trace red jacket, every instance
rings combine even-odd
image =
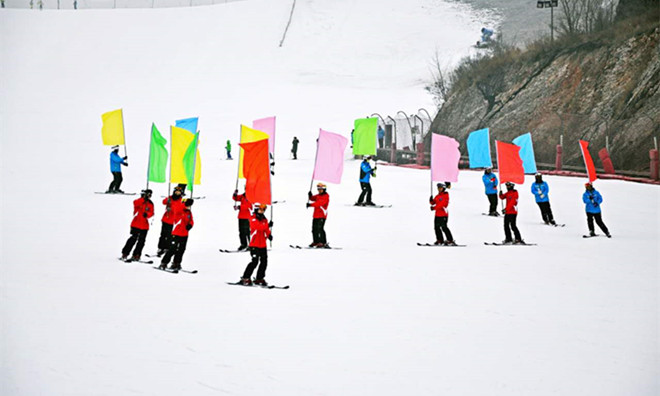
[[[234,194],[232,198],[235,201],[240,202],[239,212],[238,215],[238,219],[250,219],[252,216],[250,212],[252,204],[250,203],[245,194],[237,195],[239,194]]]
[[[162,204],[167,206],[164,214],[162,218],[162,222],[172,225],[177,217],[183,210],[185,206],[184,205],[181,198],[175,200],[171,197],[167,197],[163,200]]]
[[[187,237],[188,235],[188,228],[192,228],[194,224],[192,213],[189,209],[184,207],[183,211],[179,213],[179,215],[175,221],[173,225],[172,235],[176,236]]]
[[[505,193],[501,192],[499,194],[500,199],[506,199],[506,203],[505,214],[517,214],[518,195],[518,191],[514,190],[510,190]]]
[[[260,219],[255,216],[251,218],[250,223],[250,229],[251,233],[249,246],[259,248],[267,248],[266,241],[271,232],[270,228],[268,224],[268,220],[264,217]]]
[[[447,209],[449,202],[449,194],[446,192],[442,192],[437,194],[433,199],[431,203],[431,209],[435,209],[436,213],[435,212],[435,217],[448,217],[448,209]]]
[[[327,218],[328,207],[329,203],[329,194],[325,193],[321,193],[313,196],[308,199],[313,202],[311,202],[309,207],[314,207],[313,218],[323,218],[323,219]]]
[[[131,227],[143,230],[149,230],[149,224],[148,219],[154,215],[154,206],[151,200],[142,197],[137,199],[133,201],[134,206],[133,219],[131,223]]]

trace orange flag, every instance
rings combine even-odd
[[[592,182],[597,179],[596,170],[592,158],[588,149],[589,142],[581,140],[580,139],[579,143],[582,154],[584,159],[585,165],[587,171],[589,182]]]
[[[238,144],[244,149],[243,171],[246,181],[245,193],[249,201],[254,203],[271,204],[270,172],[269,151],[268,138],[254,142]]]
[[[497,157],[497,161],[500,177],[500,184],[507,182],[512,182],[518,184],[524,184],[524,169],[522,160],[519,153],[520,147],[514,144],[504,143],[496,140]]]

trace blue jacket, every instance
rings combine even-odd
[[[497,190],[498,182],[497,176],[493,173],[488,174],[484,174],[482,177],[483,182],[485,187],[485,193],[488,194],[497,194]]]
[[[601,213],[600,204],[602,203],[603,199],[601,195],[597,190],[593,189],[592,191],[585,191],[583,195],[583,201],[586,205],[585,208],[587,213]]]
[[[548,202],[549,200],[548,194],[549,190],[548,184],[544,180],[540,183],[536,182],[532,183],[531,190],[535,197],[537,203],[542,202]]]
[[[383,139],[385,135],[385,132],[380,126],[377,131],[377,135],[378,139]]]
[[[361,165],[360,172],[360,182],[363,183],[368,183],[370,182],[370,178],[373,172],[373,170],[370,165],[371,164],[367,161],[363,161]]]
[[[121,157],[116,153],[113,150],[110,155],[110,168],[111,172],[121,172],[121,165],[126,165],[122,157]]]

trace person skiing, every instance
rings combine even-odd
[[[122,250],[122,260],[126,261],[131,251],[135,245],[131,261],[140,261],[142,250],[144,246],[149,227],[149,220],[154,214],[154,206],[151,200],[152,190],[146,189],[141,192],[141,197],[133,201],[134,208],[130,231],[131,235],[125,244]]]
[[[158,244],[157,256],[160,257],[169,249],[172,239],[172,230],[175,218],[177,218],[184,208],[182,198],[184,194],[182,189],[179,186],[175,187],[171,196],[163,199],[162,204],[165,205],[165,212],[161,220],[161,231]]]
[[[430,197],[429,201],[431,205],[430,210],[435,210],[434,231],[435,229],[436,240],[435,245],[448,245],[457,246],[448,227],[448,213],[449,195],[446,189],[446,184],[442,183],[437,183],[438,194],[434,197]],[[446,237],[446,241],[443,237],[443,231]]]
[[[165,270],[171,259],[172,260],[172,264],[169,269],[170,271],[177,272],[182,268],[181,266],[183,255],[186,249],[188,239],[189,231],[193,228],[194,224],[193,216],[190,209],[195,201],[191,198],[183,200],[184,208],[175,219],[172,231],[172,239],[171,244],[161,261],[159,268]]]
[[[589,231],[589,236],[596,236],[594,226],[594,220],[609,239],[611,236],[608,229],[602,220],[601,210],[600,205],[603,201],[601,194],[594,188],[591,182],[585,183],[585,191],[583,194],[583,203],[584,201],[587,216],[587,220]]]
[[[233,159],[231,155],[231,144],[230,140],[227,140],[225,150],[226,148],[227,160],[231,160]]]
[[[370,156],[366,156],[363,160],[361,164],[360,171],[360,177],[361,193],[355,206],[376,206],[372,201],[372,189],[370,184],[370,180],[371,176],[375,177],[375,172],[377,167],[372,168],[369,161],[373,158]],[[366,203],[364,201],[366,195]]]
[[[235,190],[232,196],[233,200],[240,203],[238,207],[234,208],[239,211],[238,216],[238,224],[240,245],[237,250],[239,251],[247,249],[250,236],[250,223],[252,206],[245,193],[239,195],[237,190]]]
[[[491,167],[487,167],[482,178],[483,183],[485,187],[485,193],[490,203],[488,215],[493,216],[499,216],[499,213],[497,211],[497,192],[498,180],[497,176],[493,173]]]
[[[258,267],[256,278],[254,281],[254,285],[264,286],[268,285],[265,279],[267,264],[267,249],[266,240],[272,241],[273,237],[271,231],[274,222],[269,222],[264,214],[268,205],[255,203],[255,213],[250,222],[251,237],[249,246],[249,250],[251,255],[251,262],[248,264],[240,281],[242,285],[249,286],[253,284],[251,277],[254,270]]]
[[[326,221],[329,203],[329,196],[326,185],[318,182],[317,187],[318,194],[313,195],[311,191],[308,192],[308,201],[312,201],[305,204],[307,208],[314,207],[312,229],[313,241],[308,247],[324,248],[328,248],[326,234],[324,230],[324,225]]]
[[[540,209],[543,221],[546,224],[556,225],[555,220],[554,222],[552,211],[550,205],[548,193],[549,193],[549,187],[546,181],[542,181],[542,173],[535,173],[535,181],[531,187],[531,192],[534,194],[536,202]]]
[[[477,47],[488,44],[490,42],[494,32],[492,29],[487,29],[489,28],[482,27],[481,30],[481,40],[476,42]]]
[[[110,169],[113,176],[113,180],[110,185],[106,193],[124,193],[120,188],[123,179],[122,175],[121,166],[128,166],[127,160],[127,156],[121,157],[118,155],[119,150],[119,146],[114,145],[110,154]]]
[[[294,160],[297,160],[297,153],[299,141],[297,137],[294,136],[292,143],[292,147],[291,151]]]
[[[516,225],[517,212],[517,208],[519,195],[517,190],[515,190],[515,185],[511,182],[506,182],[505,184],[507,189],[507,193],[499,192],[499,198],[506,201],[506,206],[504,210],[504,225],[505,237],[504,244],[525,244]],[[511,231],[513,231],[515,237],[514,241],[511,236]]]

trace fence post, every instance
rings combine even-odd
[[[396,142],[393,140],[391,144],[390,161],[390,163],[395,164],[396,164]]]
[[[562,170],[562,157],[563,149],[561,144],[556,146],[556,155],[555,166],[555,170],[560,171]]]
[[[659,153],[658,149],[652,149],[649,151],[650,161],[650,177],[651,179],[656,181],[660,180],[660,174],[659,163],[660,165],[659,157]]]
[[[425,160],[424,143],[417,143],[416,148],[417,146],[416,160],[416,164],[420,166],[424,165]]]

